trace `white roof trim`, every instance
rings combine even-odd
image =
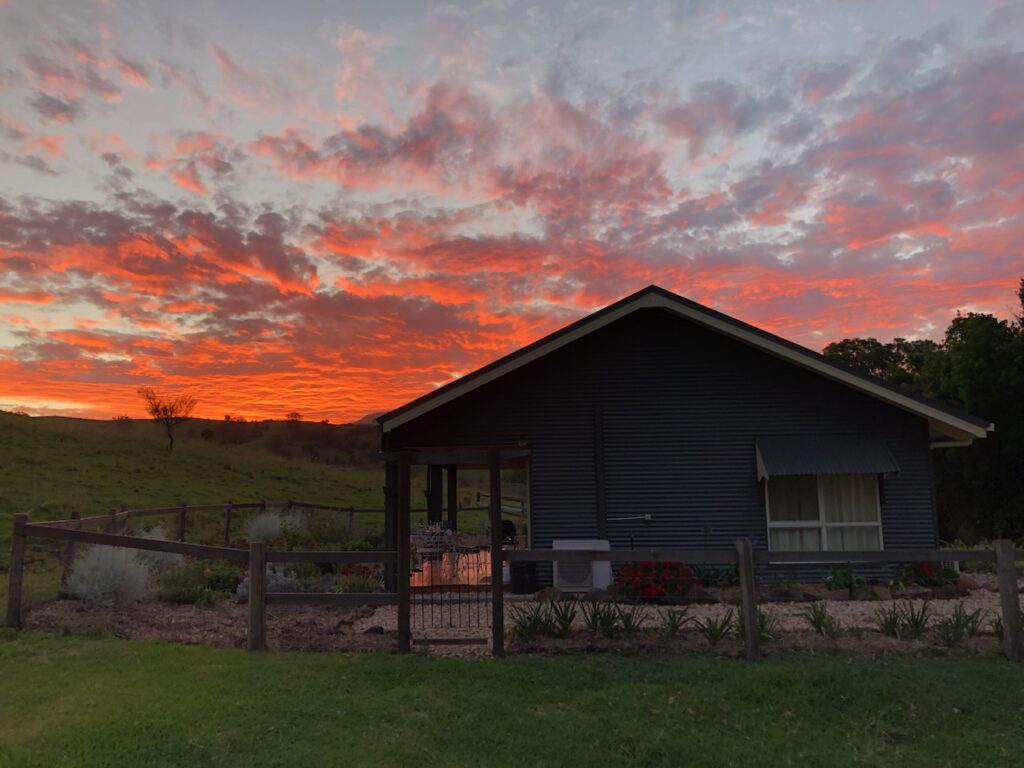
[[[983,438],[992,427],[986,428],[847,372],[826,362],[706,313],[661,294],[645,293],[600,317],[508,361],[483,374],[453,385],[443,393],[428,399],[418,405],[381,422],[382,431],[388,432],[431,411],[604,327],[640,309],[651,308],[665,309],[703,326],[886,402],[927,419],[931,424],[944,426],[943,434],[965,439]]]

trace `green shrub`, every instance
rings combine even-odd
[[[583,602],[582,609],[585,624],[588,630],[605,637],[615,637],[621,629],[618,607],[608,602]]]
[[[551,633],[557,637],[567,637],[571,632],[571,628],[577,614],[578,605],[575,599],[546,603]]]
[[[738,565],[717,567],[715,566],[694,566],[693,571],[694,578],[701,586],[708,587],[727,587],[736,586],[739,582],[739,578]]]
[[[804,617],[818,635],[827,637],[834,642],[842,633],[842,626],[839,620],[829,613],[827,603],[823,601],[808,606],[803,613]]]
[[[866,580],[856,574],[851,563],[834,566],[830,575],[826,580],[825,585],[830,590],[838,590],[843,589],[847,590],[852,594],[854,590],[864,585]]]
[[[240,573],[236,567],[226,563],[207,564],[203,562],[195,561],[186,566],[166,571],[159,576],[159,597],[167,602],[205,606],[214,605],[222,597],[235,590],[239,583]]]
[[[725,614],[719,617],[710,616],[703,621],[699,620],[695,621],[695,625],[707,641],[711,647],[715,646],[724,638],[733,632],[736,624],[733,610],[729,609]]]
[[[693,620],[692,617],[687,616],[688,608],[670,608],[658,611],[661,621],[660,634],[666,638],[672,638],[679,634],[685,625]]]
[[[935,630],[938,641],[945,646],[952,647],[960,645],[966,637],[976,636],[980,631],[985,612],[980,608],[968,613],[961,602],[954,607],[953,615],[939,618],[935,623]]]
[[[930,608],[927,601],[922,602],[920,608],[916,608],[911,600],[907,599],[902,601],[893,601],[888,607],[882,606],[876,612],[876,623],[881,633],[899,639],[917,639],[923,636],[930,627],[932,618]]]
[[[246,523],[246,530],[248,541],[253,542],[259,541],[266,542],[273,541],[282,533],[282,521],[280,515],[265,510],[256,514],[248,519]]]
[[[73,563],[66,585],[67,593],[90,604],[110,607],[142,597],[149,589],[152,575],[150,569],[137,556],[134,550],[104,546],[92,546],[81,553]]]
[[[512,634],[513,638],[523,642],[530,642],[538,637],[550,635],[552,631],[552,626],[546,604],[530,603],[525,605],[514,605],[511,610],[512,626]]]
[[[338,577],[335,587],[335,592],[346,593],[369,593],[378,591],[383,588],[383,583],[380,577],[374,574],[364,573],[350,573]]]
[[[630,636],[635,634],[640,629],[643,622],[644,614],[644,610],[642,606],[634,604],[628,608],[621,606],[616,606],[619,627],[623,634]]]

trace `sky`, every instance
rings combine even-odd
[[[307,419],[346,422],[395,407],[649,284],[656,284],[812,348],[851,336],[939,338],[957,310],[1010,315],[1024,267],[1024,3],[854,0],[563,2],[484,0],[463,3],[333,2],[65,2],[0,0],[0,409],[101,418],[144,415],[139,386],[196,396],[200,417],[278,418],[297,410]]]

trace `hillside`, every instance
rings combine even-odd
[[[0,411],[0,524],[6,536],[6,522],[14,512],[29,512],[41,518],[64,517],[74,509],[84,514],[97,514],[123,505],[130,507],[161,506],[184,500],[194,504],[239,500],[296,498],[325,504],[382,506],[382,470],[375,458],[377,437],[372,427],[345,427],[320,424],[273,422],[235,423],[194,420],[181,427],[173,453],[169,453],[160,428],[147,421],[96,421],[50,417],[26,417]]]

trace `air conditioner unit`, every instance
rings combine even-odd
[[[587,592],[593,589],[608,589],[612,582],[611,561],[569,561],[557,562],[553,562],[553,585],[564,592]],[[552,549],[610,551],[609,540],[590,539],[560,539],[552,541]]]

